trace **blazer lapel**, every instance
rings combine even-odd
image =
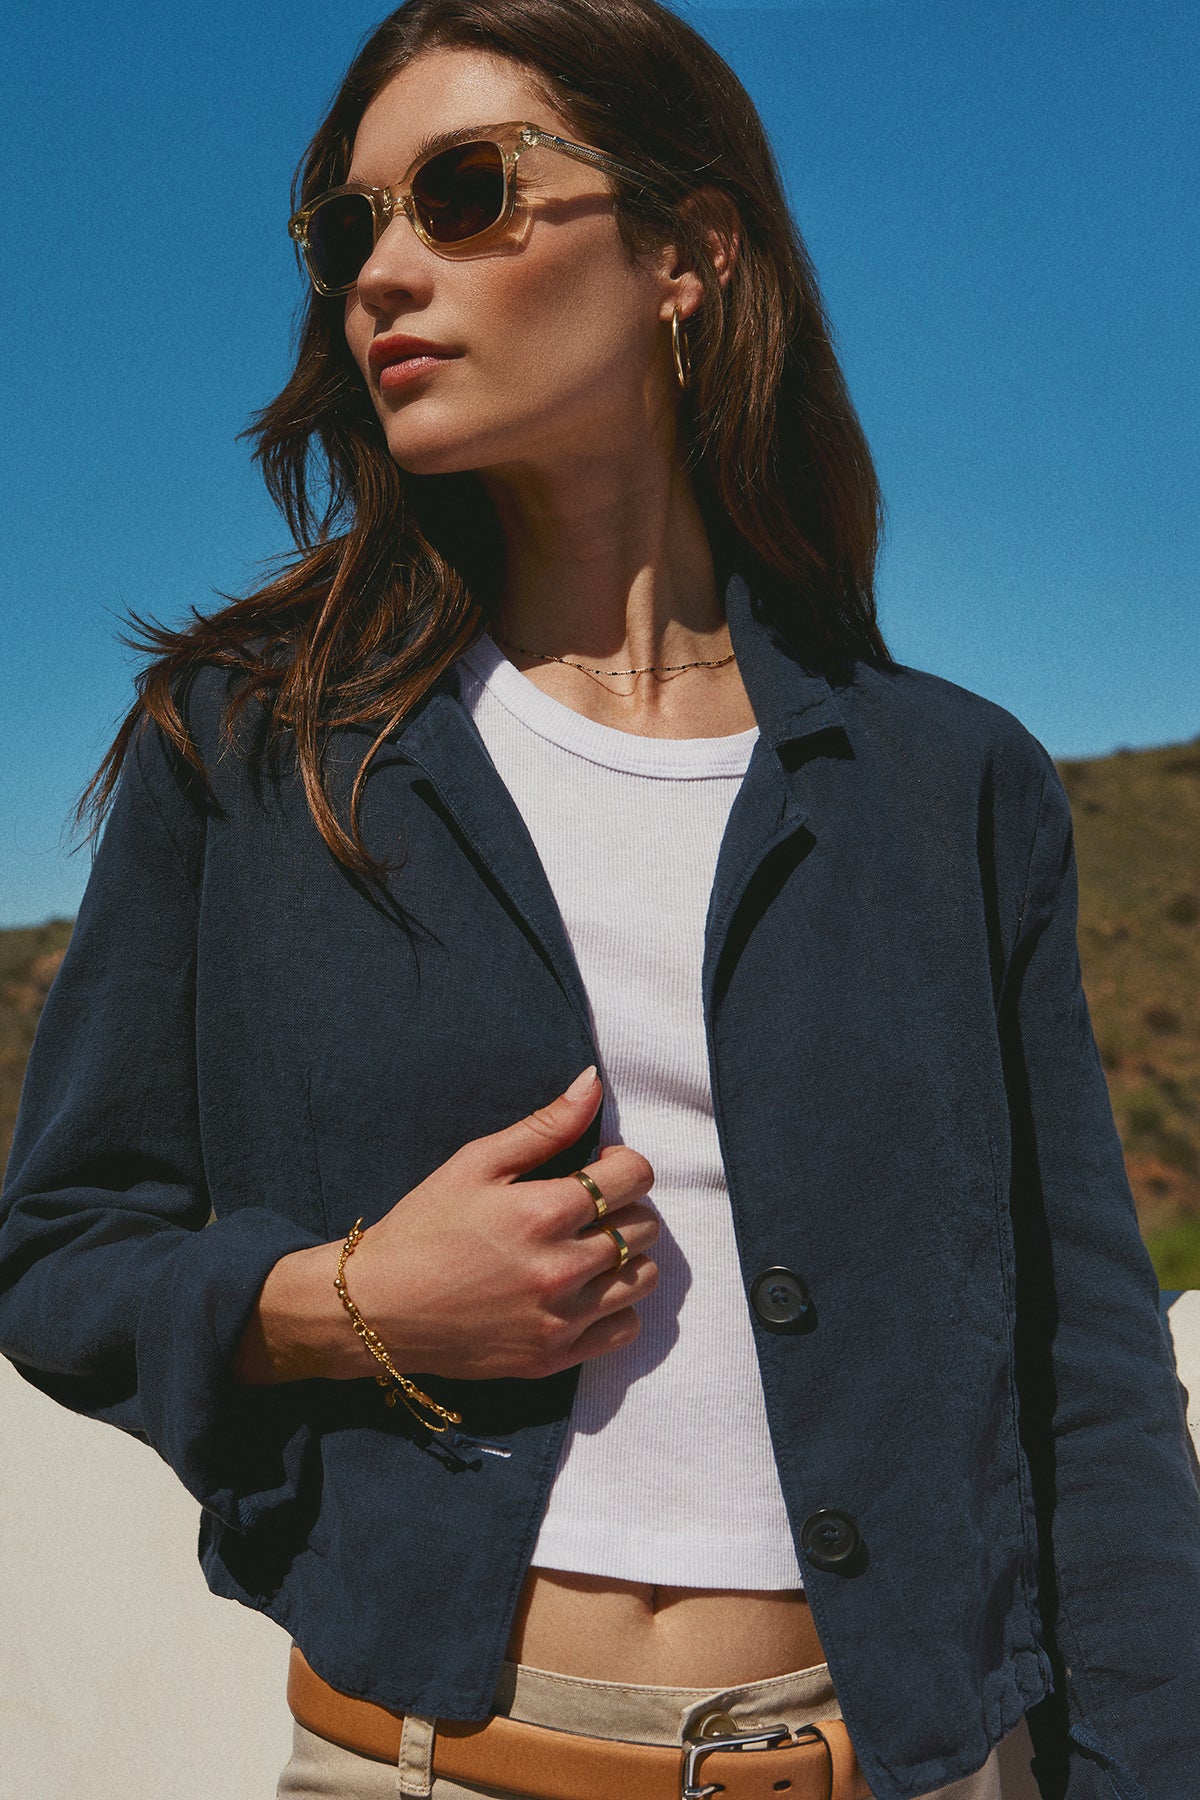
[[[810,812],[802,791],[805,746],[797,742],[820,733],[845,731],[843,700],[823,672],[804,670],[776,628],[760,616],[750,585],[736,572],[727,582],[725,603],[732,644],[760,731],[747,771],[733,803],[719,853],[706,921],[702,982],[706,1018],[711,1020],[721,962],[733,939],[733,924],[756,876],[771,855],[809,824]]]
[[[449,670],[433,688],[419,714],[398,735],[398,746],[404,757],[423,770],[489,878],[500,889],[562,987],[578,1017],[588,1042],[593,1043],[589,1004],[576,959],[544,867],[522,815],[488,753],[480,733],[457,698],[457,680]]]

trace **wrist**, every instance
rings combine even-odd
[[[385,1373],[375,1377],[387,1389],[387,1405],[403,1404],[421,1423],[438,1433],[462,1422],[462,1415],[452,1408],[448,1408],[425,1392],[409,1377],[396,1368],[387,1345],[360,1312],[345,1283],[344,1274],[345,1266],[364,1236],[361,1218],[351,1229],[340,1251],[335,1289],[355,1333]]]
[[[295,1251],[280,1259],[267,1276],[234,1363],[234,1379],[254,1384],[316,1378],[352,1379],[375,1373],[376,1363],[357,1335],[333,1285],[342,1244],[330,1243]]]

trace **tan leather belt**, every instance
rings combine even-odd
[[[434,1775],[529,1800],[698,1800],[721,1789],[726,1800],[834,1800],[872,1800],[844,1722],[835,1718],[822,1719],[774,1747],[765,1747],[772,1728],[744,1733],[744,1748],[728,1738],[706,1739],[676,1749],[575,1735],[494,1715],[482,1723],[437,1721],[433,1761]],[[320,1678],[293,1644],[290,1656],[287,1696],[290,1711],[304,1728],[360,1755],[393,1765],[398,1764],[403,1716],[376,1703],[344,1695]]]

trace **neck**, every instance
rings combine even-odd
[[[539,651],[598,666],[626,669],[722,657],[730,648],[712,552],[694,489],[683,472],[664,463],[581,457],[570,468],[481,471],[481,478],[497,509],[507,546],[504,584],[488,624],[494,635]]]

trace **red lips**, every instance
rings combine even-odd
[[[393,364],[418,355],[431,355],[449,357],[461,354],[442,344],[401,334],[394,334],[373,339],[368,351],[368,360],[371,367],[377,370],[389,364]]]

